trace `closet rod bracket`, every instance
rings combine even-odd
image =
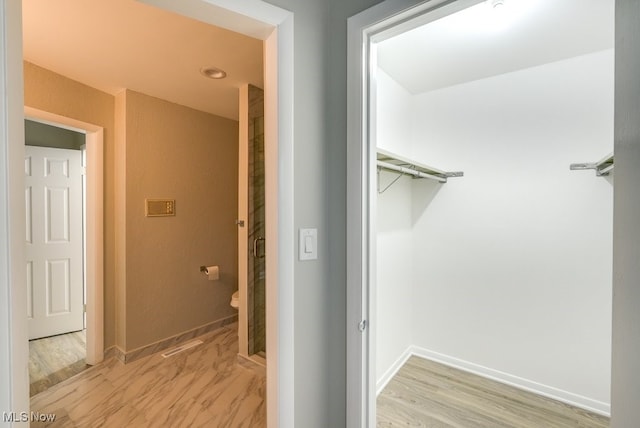
[[[587,170],[591,169],[595,170],[597,176],[605,176],[609,175],[614,168],[614,159],[613,152],[603,158],[597,162],[587,163],[578,163],[570,164],[570,170]]]

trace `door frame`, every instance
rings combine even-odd
[[[377,58],[372,45],[455,12],[467,8],[486,0],[387,0],[350,18],[348,24],[347,115],[347,360],[347,427],[373,427],[376,423],[375,333],[376,329],[376,214],[377,198],[376,175],[376,116],[375,107]]]
[[[225,0],[140,0],[146,3],[256,38],[264,41],[265,80],[265,140],[267,252],[272,255],[267,262],[267,374],[267,426],[294,427],[294,298],[293,291],[295,250],[294,221],[293,139],[294,113],[293,104],[294,48],[293,13],[261,0],[247,0],[240,2]],[[0,232],[9,238],[0,245],[0,314],[0,377],[9,381],[0,388],[0,407],[20,413],[29,410],[27,326],[25,311],[26,303],[24,257],[24,224],[25,220],[23,163],[24,151],[24,130],[22,56],[22,17],[20,1],[0,0],[0,32],[3,36],[0,45],[0,86],[5,94],[0,105],[0,168],[0,201],[7,203],[7,212],[0,211]]]
[[[86,363],[93,366],[104,359],[104,257],[104,239],[103,235],[104,213],[103,207],[104,157],[103,131],[102,127],[51,113],[31,107],[24,106],[24,115],[26,119],[85,134],[86,152],[86,198],[83,202],[86,208],[86,233],[84,240],[86,255]]]

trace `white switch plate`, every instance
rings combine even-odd
[[[306,260],[315,260],[318,258],[317,253],[317,229],[302,229],[302,227],[299,231],[299,260],[303,261]]]

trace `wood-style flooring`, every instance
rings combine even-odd
[[[56,421],[52,424],[32,424],[32,426],[75,427],[266,427],[266,382],[264,370],[238,363],[237,354],[238,350],[237,323],[199,337],[204,343],[164,359],[160,353],[145,357],[125,365],[115,359],[110,359],[31,398],[31,411],[43,414],[56,414]]]
[[[517,428],[542,428],[609,427],[609,419],[563,403],[427,360],[413,356],[404,365],[377,398],[377,427],[395,427],[404,426],[421,427],[498,428],[502,427]]]
[[[86,338],[85,331],[79,331],[70,333],[29,341],[29,361],[30,395],[31,397],[79,373],[89,367],[85,362],[86,352]]]

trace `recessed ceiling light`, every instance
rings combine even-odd
[[[227,73],[224,71],[220,69],[213,67],[203,67],[200,71],[203,75],[209,78],[214,79],[222,79],[226,77]]]

